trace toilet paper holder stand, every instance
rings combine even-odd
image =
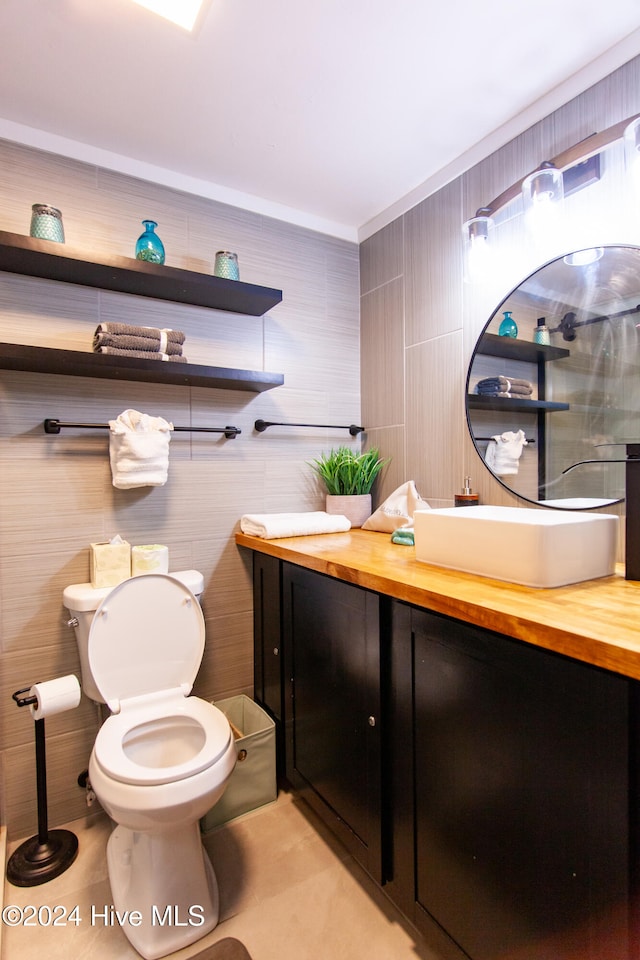
[[[7,880],[18,887],[27,887],[42,884],[62,874],[75,861],[78,850],[78,839],[71,831],[62,829],[48,830],[46,770],[45,730],[44,718],[34,719],[35,727],[35,736],[37,792],[38,834],[25,841],[12,853],[7,865]],[[29,696],[32,686],[17,690],[12,696],[18,707],[37,705],[38,699],[34,694]]]

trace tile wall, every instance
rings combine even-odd
[[[259,434],[252,429],[255,419],[331,424],[360,422],[358,246],[210,201],[7,142],[0,142],[0,229],[28,235],[31,203],[48,202],[62,209],[67,246],[85,250],[88,257],[112,254],[131,256],[144,217],[154,218],[167,251],[167,265],[211,273],[216,249],[237,250],[242,280],[283,290],[283,301],[261,319],[0,273],[0,341],[91,351],[96,323],[109,320],[179,329],[186,333],[185,355],[190,362],[284,373],[285,385],[262,394],[0,371],[0,725],[0,818],[13,838],[36,833],[34,726],[28,709],[17,709],[10,694],[34,682],[80,671],[75,642],[61,599],[65,585],[89,580],[89,544],[120,534],[133,544],[161,542],[169,546],[172,569],[198,568],[205,576],[206,651],[194,692],[209,699],[253,692],[251,559],[232,542],[241,514],[251,512],[320,509],[324,499],[306,462],[336,443],[360,443],[345,433],[275,429]],[[43,434],[44,418],[105,423],[129,407],[169,419],[177,425],[238,426],[243,432],[234,441],[207,434],[176,433],[171,440],[169,478],[166,486],[125,491],[113,488],[108,455],[108,432],[68,430],[55,437]],[[84,698],[78,709],[46,720],[50,826],[85,813],[85,798],[75,779],[87,764],[98,723],[95,707]]]
[[[253,430],[254,419],[366,424],[367,440],[392,459],[378,488],[378,501],[410,477],[433,506],[451,505],[464,476],[470,474],[483,502],[515,504],[517,500],[485,470],[467,434],[464,400],[466,369],[476,340],[490,314],[507,292],[540,263],[521,258],[481,290],[464,285],[460,226],[480,207],[539,164],[592,133],[640,111],[640,61],[638,57],[545,119],[362,243],[359,267],[357,246],[247,212],[7,142],[0,142],[0,229],[27,234],[32,202],[51,202],[62,209],[68,245],[96,253],[130,255],[144,217],[156,218],[170,265],[208,272],[217,248],[238,250],[242,279],[283,289],[284,301],[263,318],[250,318],[0,274],[0,340],[89,351],[97,321],[116,320],[185,330],[185,354],[195,362],[285,373],[285,385],[262,395],[7,372],[0,374],[0,611],[2,787],[0,817],[14,837],[35,831],[35,785],[32,720],[11,702],[11,692],[32,682],[78,670],[77,653],[61,602],[63,587],[88,578],[88,544],[119,533],[133,543],[164,542],[170,546],[172,568],[198,567],[205,575],[206,654],[194,692],[209,699],[252,691],[252,619],[249,559],[234,546],[233,535],[242,512],[321,508],[323,498],[305,462],[350,436],[277,429],[258,436]],[[85,431],[46,437],[41,430],[44,417],[104,422],[129,407],[164,416],[178,424],[238,425],[243,434],[234,441],[212,440],[204,434],[178,434],[172,439],[169,481],[165,487],[121,492],[112,487],[106,435]],[[47,721],[50,823],[66,821],[86,811],[75,777],[86,765],[98,723],[94,707],[84,699],[79,709]],[[512,226],[511,245],[524,248],[518,220]],[[634,231],[619,236],[619,242],[640,242]]]
[[[466,474],[484,503],[516,505],[523,503],[491,476],[477,454],[467,431],[464,399],[467,368],[478,335],[500,301],[531,272],[556,254],[549,249],[529,250],[522,226],[522,211],[512,209],[503,244],[504,268],[480,286],[463,282],[462,225],[477,210],[536,167],[586,137],[640,112],[640,58],[636,58],[531,128],[363,242],[360,250],[361,286],[362,413],[370,442],[378,443],[384,455],[394,457],[379,494],[385,495],[405,479],[414,479],[422,496],[433,506],[451,506]],[[589,244],[588,229],[593,230],[593,243],[640,243],[640,211],[629,200],[592,218],[587,226],[573,222],[573,250]],[[588,209],[589,193],[583,190],[579,201]],[[383,395],[379,388],[381,382],[388,386]]]

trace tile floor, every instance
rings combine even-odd
[[[275,802],[209,833],[205,842],[217,872],[221,898],[221,919],[215,930],[195,944],[171,955],[172,960],[186,960],[217,940],[231,936],[243,941],[254,960],[441,960],[413,933],[388,901],[304,803],[283,792]],[[83,921],[79,926],[3,927],[1,960],[76,960],[140,960],[118,927],[90,924],[91,907],[112,904],[106,869],[105,846],[111,827],[106,817],[65,825],[78,835],[80,850],[77,860],[62,876],[37,887],[19,888],[5,882],[4,904],[62,906],[70,909],[77,903]],[[17,845],[18,841],[8,844],[8,856]]]

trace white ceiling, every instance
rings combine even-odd
[[[425,194],[428,187],[460,171],[640,52],[640,1],[539,0],[531,6],[507,0],[211,0],[194,36],[128,0],[0,0],[0,136],[131,173],[352,239],[362,238]]]

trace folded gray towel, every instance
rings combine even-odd
[[[122,350],[142,350],[152,352],[162,352],[172,355],[178,355],[182,353],[182,344],[167,340],[164,344],[164,350],[161,351],[162,341],[151,337],[126,334],[119,334],[100,332],[94,334],[93,346],[94,352],[103,347],[115,347]]]
[[[170,361],[188,363],[187,357],[181,355],[171,355],[154,351],[150,351],[126,349],[120,349],[116,347],[99,347],[93,351],[103,355],[116,355],[125,357],[165,361]]]
[[[479,396],[509,396],[527,398],[531,398],[533,390],[512,386],[511,389],[506,388],[502,389],[494,388],[490,389],[486,388],[479,388],[477,392]]]
[[[185,340],[185,335],[183,332],[164,328],[158,328],[142,326],[113,322],[105,322],[99,324],[94,335],[94,339],[101,334],[125,335],[149,338],[159,342],[166,338],[167,342],[183,344]]]
[[[496,387],[500,390],[507,390],[513,387],[522,387],[523,389],[530,390],[533,388],[530,380],[523,380],[519,377],[503,377],[501,373],[498,377],[485,377],[484,380],[478,380],[478,389],[485,386],[488,390],[492,387]]]
[[[508,395],[529,396],[533,393],[533,386],[531,382],[525,379],[517,378],[510,378],[500,375],[501,376],[490,377],[482,379],[477,383],[476,388],[477,393],[481,395],[495,396],[499,395],[504,396]]]

